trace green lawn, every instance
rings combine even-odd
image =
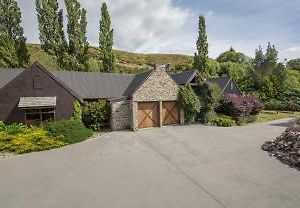
[[[275,111],[268,111],[264,110],[258,115],[257,122],[264,122],[269,121],[282,119],[287,118],[295,118],[300,117],[300,112],[296,112],[280,111],[278,113]]]

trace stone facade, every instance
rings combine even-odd
[[[111,105],[111,126],[112,130],[116,131],[118,130],[127,129],[131,128],[131,109],[130,104],[132,103],[128,100],[122,100],[120,101],[112,102]]]
[[[169,75],[166,71],[165,66],[157,66],[153,72],[147,80],[141,85],[137,91],[133,94],[131,102],[132,108],[132,115],[131,120],[132,122],[131,127],[134,131],[138,130],[138,102],[144,102],[155,101],[159,102],[159,126],[162,126],[162,101],[177,101],[178,99],[179,86],[177,84]]]

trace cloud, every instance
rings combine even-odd
[[[250,56],[254,56],[255,48],[261,45],[265,48],[268,40],[278,48],[280,59],[300,57],[298,46],[300,45],[300,30],[298,24],[300,5],[298,0],[254,0],[250,2],[247,0],[190,0],[186,1],[182,0],[107,0],[114,30],[115,40],[114,48],[135,52],[158,53],[177,53],[192,54],[196,51],[195,44],[198,34],[198,15],[203,14],[206,16],[210,56],[215,57],[232,46],[236,49]],[[35,43],[39,42],[38,35],[38,31],[35,8],[35,0],[17,0],[21,8],[23,19],[23,25],[28,42]],[[88,24],[88,38],[90,45],[98,46],[100,11],[100,7],[103,0],[80,0],[82,7],[87,10]],[[65,13],[64,0],[58,0]]]
[[[181,8],[172,4],[171,0],[125,0],[112,0],[107,1],[111,16],[111,18],[115,33],[115,47],[125,50],[144,52],[149,52],[168,51],[168,47],[171,47],[175,43],[169,40],[173,39],[177,39],[183,26],[186,22],[190,14],[190,10]],[[86,6],[90,14],[100,15],[99,13],[99,9],[93,5],[82,2],[84,6]],[[96,24],[90,19],[90,24],[97,29],[98,21],[96,21]]]
[[[282,55],[284,58],[291,59],[295,59],[300,57],[300,46],[296,46],[298,47],[293,47],[286,49],[282,51]]]

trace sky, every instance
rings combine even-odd
[[[300,57],[300,0],[188,0],[110,0],[105,2],[107,2],[114,31],[114,48],[131,52],[152,53],[193,54],[196,49],[195,42],[196,44],[198,29],[198,16],[203,14],[206,18],[209,47],[209,56],[215,58],[221,53],[227,50],[232,46],[236,50],[242,52],[251,57],[254,56],[255,50],[260,44],[265,49],[269,41],[275,45],[279,52],[280,60],[298,58]],[[35,9],[35,0],[17,0],[21,9],[22,15],[22,24],[24,28],[25,35],[28,43],[39,43],[39,39],[37,19]],[[82,7],[86,9],[88,21],[87,34],[90,45],[94,46],[98,46],[99,25],[100,17],[100,8],[103,0],[79,0]],[[61,8],[66,12],[64,5],[63,0],[58,0]],[[66,26],[67,19],[63,22]]]

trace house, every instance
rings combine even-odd
[[[163,65],[155,65],[154,69],[138,74],[128,74],[89,72],[63,71],[49,71],[37,62],[26,70],[16,69],[0,69],[0,120],[10,123],[20,122],[27,123],[38,123],[46,121],[68,119],[72,117],[74,109],[74,103],[76,100],[83,104],[86,101],[92,102],[101,99],[109,100],[111,110],[110,126],[114,130],[128,129],[137,130],[141,128],[156,127],[184,123],[184,115],[183,111],[178,104],[178,97],[179,87],[183,85],[197,85],[199,74],[195,71],[188,71],[177,74],[172,74],[168,73],[168,67]],[[239,88],[232,78],[224,77],[217,79],[210,79],[208,81],[219,85],[223,93],[241,95]]]
[[[26,70],[16,69],[0,69],[0,120],[10,123],[19,122],[30,123],[54,120],[68,119],[72,117],[74,109],[74,103],[77,99],[81,104],[85,101],[93,101],[101,99],[105,99],[110,102],[111,112],[111,129],[116,130],[127,129],[138,130],[139,128],[158,127],[175,124],[182,124],[184,121],[184,114],[178,104],[178,98],[179,86],[174,80],[166,71],[165,66],[161,65],[156,65],[154,69],[143,73],[134,75],[92,72],[56,71],[49,71],[37,62]]]
[[[206,81],[211,84],[216,84],[220,89],[223,94],[229,94],[233,95],[242,96],[242,93],[234,79],[230,77],[222,77],[218,78],[214,78],[208,79]],[[199,73],[195,70],[189,70],[191,71],[186,71],[176,74],[172,75],[173,79],[176,81],[178,85],[186,85],[197,86],[199,78]]]

